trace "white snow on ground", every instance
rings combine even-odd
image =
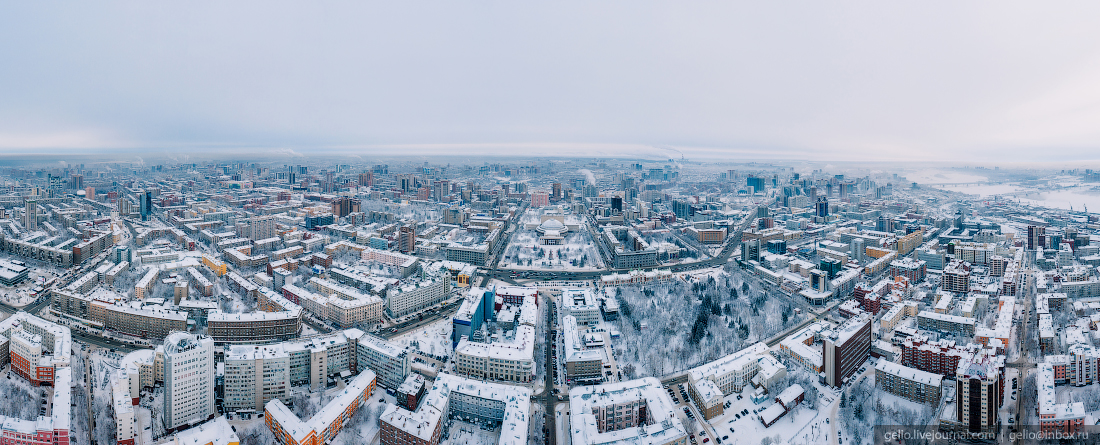
[[[499,441],[500,431],[500,427],[496,428],[491,431],[484,430],[476,425],[470,423],[454,420],[449,429],[449,439],[440,442],[441,444],[458,445],[494,445]]]
[[[385,391],[377,390],[347,423],[339,434],[334,439],[331,445],[345,445],[375,443],[380,429],[379,419],[387,404],[385,400]]]
[[[539,270],[567,270],[586,271],[599,270],[603,268],[603,264],[594,242],[586,229],[576,232],[571,231],[565,235],[563,245],[540,245],[538,241],[538,233],[532,230],[521,230],[513,235],[499,266],[503,268]]]
[[[452,352],[451,343],[452,322],[450,318],[445,318],[424,326],[417,330],[411,331],[389,340],[403,347],[422,352],[429,355],[450,357]]]

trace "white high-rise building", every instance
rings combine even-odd
[[[216,413],[214,403],[215,378],[214,341],[208,337],[199,337],[181,332],[173,332],[164,339],[164,380],[165,384],[164,411],[165,428],[174,428],[187,424],[193,425],[203,422]]]
[[[254,241],[276,237],[276,229],[274,216],[270,215],[265,216],[259,216],[250,218],[249,221],[250,239]]]

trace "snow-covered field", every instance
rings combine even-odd
[[[414,331],[409,332],[393,338],[389,340],[401,346],[427,354],[437,356],[445,356],[450,357],[452,352],[450,335],[452,331],[452,323],[450,318],[446,318],[434,322]]]

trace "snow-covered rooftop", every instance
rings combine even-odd
[[[687,432],[676,413],[672,401],[656,378],[648,377],[631,381],[573,388],[570,392],[570,411],[569,434],[573,444],[634,444],[641,445],[670,443],[686,438]],[[638,401],[646,403],[646,422],[637,426],[611,431],[601,432],[593,411],[594,407]]]
[[[896,376],[911,381],[933,386],[940,386],[943,377],[939,374],[931,373],[885,360],[879,360],[875,366],[876,371]]]

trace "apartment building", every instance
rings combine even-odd
[[[210,311],[207,316],[207,331],[211,338],[220,343],[241,342],[245,343],[293,339],[301,333],[302,313],[300,307],[298,310],[273,312],[226,313],[219,310]]]
[[[409,373],[409,360],[407,352],[393,343],[381,338],[368,334],[364,334],[359,339],[356,346],[355,356],[359,369],[369,369],[375,372],[378,377],[378,384],[387,388],[394,389],[401,385]]]
[[[847,320],[840,326],[825,336],[823,343],[823,368],[826,383],[835,387],[839,387],[866,361],[870,350],[872,317],[868,314],[861,314]]]
[[[942,375],[916,369],[885,360],[879,360],[875,367],[875,384],[887,392],[927,405],[935,406],[940,402]]]
[[[214,341],[207,337],[199,337],[181,332],[175,332],[166,337],[164,343],[164,422],[166,428],[175,428],[185,425],[195,425],[207,420],[215,415],[214,398],[215,381]]]
[[[955,375],[956,385],[956,400],[955,404],[957,421],[964,426],[968,432],[976,433],[993,431],[998,424],[999,408],[1003,397],[1003,376],[999,373],[991,356],[986,354],[977,354],[961,361]]]
[[[376,385],[376,376],[371,370],[364,370],[348,383],[344,390],[340,391],[335,397],[308,420],[304,421],[297,416],[278,399],[273,399],[265,405],[264,420],[273,433],[278,443],[282,445],[317,445],[331,442],[341,430],[348,419],[350,419],[373,393]]]
[[[34,385],[54,385],[58,370],[70,367],[72,342],[70,329],[24,312],[17,312],[0,323],[0,367],[10,363],[11,370]]]
[[[302,307],[344,329],[377,322],[382,318],[385,302],[377,296],[362,293],[356,289],[323,278],[315,277],[309,281],[318,294],[307,292],[300,292],[297,296],[301,301]],[[284,293],[288,292],[284,286]]]
[[[676,414],[677,409],[657,378],[648,377],[631,381],[591,386],[577,387],[570,391],[569,403],[570,413],[570,439],[573,444],[623,443],[684,445],[688,444],[688,432]]]
[[[288,352],[281,344],[260,346],[232,346],[224,353],[224,405],[226,410],[262,412],[266,404],[273,399],[285,398],[290,387],[290,360]]]
[[[1072,434],[1079,433],[1085,423],[1086,412],[1083,402],[1058,403],[1055,388],[1055,371],[1050,363],[1039,363],[1037,369],[1036,387],[1037,391],[1037,411],[1041,432],[1049,434],[1053,433]]]
[[[972,337],[975,332],[975,322],[973,318],[970,318],[937,313],[928,311],[922,311],[917,314],[918,328],[924,330],[930,330],[944,333],[948,333],[968,337]]]
[[[514,445],[527,444],[531,405],[531,390],[524,387],[483,382],[447,374],[440,374],[429,391],[425,394],[416,411],[395,404],[387,406],[380,419],[382,445],[438,445],[441,440],[443,423],[454,416],[474,422],[482,422],[499,425],[501,430],[498,445]]]
[[[953,261],[944,268],[942,277],[941,288],[947,292],[966,293],[970,291],[970,267],[969,263],[964,263],[957,261]]]

